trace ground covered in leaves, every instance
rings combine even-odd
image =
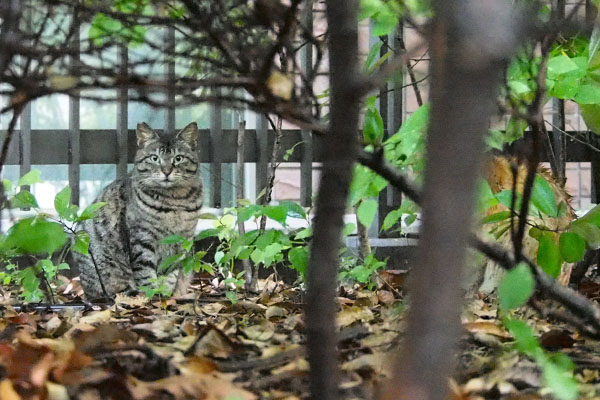
[[[118,297],[115,306],[67,306],[50,309],[18,307],[14,302],[14,297],[6,298],[0,321],[0,400],[33,399],[177,399],[234,400],[259,399],[299,399],[307,397],[308,379],[304,344],[303,298],[301,290],[270,279],[260,281],[260,293],[252,296],[241,295],[235,304],[225,297],[223,290],[208,283],[195,285],[193,294],[183,298],[151,301],[144,297]],[[373,290],[349,286],[340,288],[338,319],[342,378],[340,388],[343,399],[370,399],[376,397],[378,387],[389,374],[391,364],[389,356],[400,345],[406,309],[403,297],[403,273],[382,272],[386,285]],[[497,308],[487,298],[469,301],[463,316],[464,331],[457,375],[450,382],[453,399],[550,399],[539,367],[531,360],[511,349],[512,338],[497,319]],[[580,384],[581,398],[599,398],[600,392],[600,344],[578,336],[572,329],[538,318],[532,311],[522,310],[522,317],[532,324],[546,350],[560,351],[570,356],[577,366],[576,376]],[[78,301],[77,280],[66,281],[59,292],[65,300]],[[598,294],[592,287],[590,297]]]

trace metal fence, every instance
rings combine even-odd
[[[68,164],[68,179],[72,192],[72,202],[78,204],[80,200],[80,188],[81,164],[115,164],[118,178],[127,173],[127,164],[132,162],[135,151],[135,131],[128,128],[128,89],[118,89],[116,127],[108,130],[81,130],[80,99],[70,98],[68,110],[68,129],[31,130],[32,113],[31,104],[27,106],[21,115],[20,128],[11,144],[7,165],[20,165],[20,175],[27,173],[33,164],[49,165]],[[231,205],[222,197],[223,165],[237,162],[237,129],[224,129],[222,122],[224,110],[221,106],[212,105],[210,115],[210,128],[200,130],[199,149],[201,162],[210,164],[209,205],[216,208]],[[600,203],[600,153],[593,147],[600,147],[595,135],[589,135],[589,144],[566,138],[589,134],[585,132],[569,132],[565,136],[565,106],[562,100],[554,100],[553,108],[552,148],[557,164],[564,167],[565,162],[592,162],[592,202]],[[280,157],[279,162],[300,162],[300,203],[310,207],[312,200],[313,163],[323,161],[320,142],[326,138],[303,130],[284,130],[281,148],[285,150],[299,143],[291,157],[285,161]],[[244,162],[256,164],[255,173],[256,193],[260,193],[266,185],[275,133],[270,129],[266,116],[257,116],[256,129],[247,129],[244,136]],[[403,78],[382,86],[380,93],[379,106],[386,132],[393,133],[401,126],[405,111],[406,90],[410,90]],[[400,205],[401,195],[390,187],[382,193],[379,200],[379,227],[386,214]],[[386,46],[382,47],[382,54],[390,48],[397,53],[404,51],[403,36],[404,29],[400,29],[397,33],[385,38]],[[313,48],[308,45],[301,49],[301,62],[305,67],[313,64]],[[163,129],[174,131],[176,125],[175,110],[171,108],[167,110]],[[119,56],[122,72],[127,72],[129,55],[127,48],[121,48]],[[175,77],[175,65],[171,62],[167,67],[167,75]],[[169,31],[165,39],[174,44],[175,38],[173,31]],[[174,101],[175,93],[168,92],[169,99]],[[6,132],[0,132],[1,138]]]

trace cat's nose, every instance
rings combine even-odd
[[[163,175],[164,173],[165,177],[167,177],[172,173],[173,169],[162,169]]]

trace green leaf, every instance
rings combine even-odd
[[[210,228],[212,229],[207,229],[201,232],[197,235],[196,234],[195,240],[201,240],[205,238],[214,236],[218,236],[220,232],[220,230],[215,228]]]
[[[54,203],[55,208],[59,216],[69,221],[74,221],[77,217],[78,206],[70,205],[71,191],[70,187],[66,186],[55,196]]]
[[[308,247],[295,247],[290,250],[288,254],[288,258],[291,264],[292,268],[296,270],[304,277],[306,273],[308,262]]]
[[[286,210],[288,218],[289,217],[301,219],[306,219],[306,212],[303,207],[299,204],[295,202],[289,201],[285,201],[280,203],[280,206],[284,207]]]
[[[35,196],[26,190],[22,190],[10,198],[10,208],[17,208],[21,209],[28,208],[40,208],[35,197]]]
[[[549,275],[555,278],[560,274],[562,262],[560,251],[551,234],[544,234],[539,239],[539,245],[537,259],[538,265]]]
[[[395,30],[399,23],[398,16],[384,3],[384,8],[374,16],[371,17],[374,21],[372,28],[372,36],[382,36],[387,35],[391,33]]]
[[[582,237],[586,242],[589,248],[594,250],[600,248],[600,228],[596,225],[581,219],[576,221],[571,224],[570,231],[575,233]]]
[[[524,79],[519,79],[515,80],[511,80],[507,83],[512,92],[519,96],[524,95],[522,94],[533,92],[533,88],[530,85],[528,80]]]
[[[173,244],[182,243],[187,240],[182,236],[180,235],[169,235],[160,241],[160,243],[167,244]]]
[[[479,212],[483,212],[488,209],[500,203],[492,191],[490,186],[488,182],[484,179],[480,179],[478,186],[478,208]]]
[[[373,108],[367,110],[364,121],[363,128],[363,137],[366,144],[373,144],[375,145],[381,143],[384,136],[384,126],[382,118],[378,110]]]
[[[542,363],[542,366],[544,381],[551,390],[555,397],[561,400],[574,400],[579,398],[578,384],[573,375],[572,370],[566,368],[559,364],[548,360],[548,361]]]
[[[583,259],[585,252],[586,245],[585,241],[582,237],[575,233],[571,232],[565,232],[560,235],[559,242],[559,249],[562,257],[566,262],[573,263],[577,262]]]
[[[33,293],[39,288],[40,282],[39,278],[37,276],[37,272],[35,267],[28,267],[23,270],[19,272],[19,277],[22,286],[25,292]]]
[[[549,58],[547,66],[547,73],[549,78],[553,79],[559,76],[578,69],[578,65],[574,62],[567,56],[562,54],[557,56]]]
[[[498,129],[489,129],[487,134],[485,138],[486,145],[492,149],[496,149],[497,150],[502,151],[504,147],[504,133]]]
[[[365,71],[366,71],[370,70],[373,63],[378,55],[379,55],[381,47],[382,47],[383,43],[382,41],[377,41],[371,48],[366,58],[365,63]]]
[[[87,255],[89,254],[89,246],[90,238],[89,234],[85,231],[79,231],[75,236],[75,241],[73,246],[73,250],[82,254]]]
[[[587,105],[591,104],[600,105],[600,87],[594,85],[588,84],[584,84],[579,87],[578,93],[574,97],[574,101],[581,105]]]
[[[538,175],[535,178],[534,184],[532,189],[531,200],[540,211],[547,215],[552,217],[556,217],[558,212],[555,195],[553,190],[548,182],[542,177]]]
[[[308,227],[301,230],[295,234],[294,239],[299,240],[305,239],[311,236],[312,236],[312,228],[310,227]]]
[[[286,225],[287,214],[287,210],[285,206],[279,205],[274,206],[272,205],[267,205],[263,210],[263,212],[267,217],[280,223],[284,226]]]
[[[482,220],[482,224],[495,223],[506,220],[506,219],[510,218],[511,212],[508,210],[504,210],[506,211],[502,211],[489,215],[485,216]]]
[[[249,206],[242,207],[238,207],[237,210],[237,216],[238,222],[245,222],[249,220],[251,218],[256,216],[262,209],[260,206],[256,205],[247,205]]]
[[[12,191],[13,185],[11,181],[6,179],[5,178],[2,182],[3,189],[5,193],[9,193]]]
[[[529,267],[524,263],[519,263],[518,265],[506,273],[499,287],[499,295],[500,307],[506,311],[519,307],[525,304],[532,294],[535,287],[535,283],[533,275]]]
[[[22,176],[19,180],[17,184],[17,186],[24,186],[33,185],[33,184],[42,182],[41,177],[41,172],[40,170],[36,170],[34,169]]]
[[[185,255],[181,254],[177,254],[170,256],[163,260],[161,262],[158,268],[158,273],[163,273],[169,269],[172,265],[177,263],[181,261],[185,258]]]
[[[561,79],[556,81],[552,88],[550,90],[550,94],[558,98],[563,99],[572,99],[578,92],[580,88],[581,80],[578,76],[566,76]]]
[[[32,217],[20,220],[11,227],[7,234],[3,247],[9,249],[14,249],[22,253],[37,254],[52,253],[62,247],[66,243],[68,238],[63,229],[62,225],[42,219]]]
[[[373,199],[366,199],[361,202],[358,207],[356,211],[358,219],[363,226],[369,227],[372,223],[376,214],[378,206],[378,202]]]
[[[594,104],[580,104],[579,106],[584,120],[588,129],[589,129],[596,134],[600,136],[600,105]]]
[[[524,131],[527,127],[527,122],[522,119],[514,117],[511,117],[508,122],[506,128],[505,139],[508,144],[512,143],[514,141],[523,137]]]
[[[342,232],[342,236],[344,237],[349,235],[356,231],[356,225],[353,223],[348,223],[346,224],[345,224]]]
[[[94,218],[98,215],[98,210],[99,210],[107,204],[106,202],[95,202],[86,207],[81,214],[77,219],[78,222]]]
[[[397,209],[393,210],[387,214],[382,225],[381,230],[385,230],[389,229],[396,224],[399,219],[401,218],[402,214],[401,210]]]
[[[519,320],[514,320],[510,319],[504,321],[504,324],[515,339],[515,348],[522,353],[533,356],[541,350],[539,343],[531,328],[526,322]]]

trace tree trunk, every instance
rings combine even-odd
[[[360,96],[355,93],[359,81],[358,58],[358,43],[357,0],[327,0],[327,18],[329,33],[330,82],[331,92],[330,127],[323,140],[324,152],[327,156],[323,163],[322,175],[317,196],[313,238],[307,275],[306,329],[307,333],[308,357],[310,365],[310,386],[312,399],[330,400],[338,398],[337,336],[335,320],[336,316],[335,300],[342,229],[344,225],[343,218],[346,208],[353,168],[358,148],[357,135],[359,119]]]
[[[453,372],[455,347],[460,330],[460,315],[462,303],[461,282],[474,206],[476,181],[483,154],[483,137],[494,109],[503,66],[515,44],[514,18],[504,2],[472,0],[468,1],[438,0],[433,2],[435,17],[431,28],[430,45],[432,61],[431,114],[427,143],[427,160],[425,172],[422,213],[423,221],[416,263],[413,269],[410,291],[411,304],[406,335],[393,377],[384,394],[383,399],[447,399],[448,376]]]

